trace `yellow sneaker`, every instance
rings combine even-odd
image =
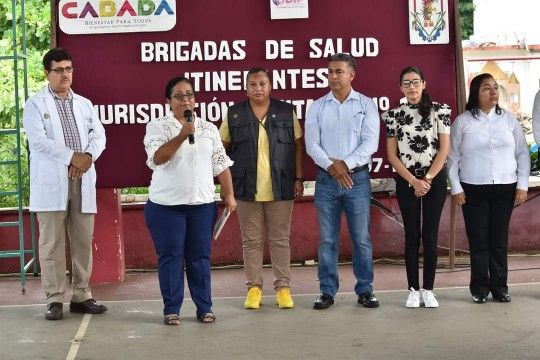
[[[288,288],[282,288],[277,292],[276,297],[276,304],[282,309],[287,309],[292,308],[294,307],[294,303],[290,293],[290,289]]]
[[[252,287],[248,290],[244,306],[247,309],[258,309],[262,303],[262,292],[260,288],[258,287]]]

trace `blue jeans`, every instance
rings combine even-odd
[[[353,271],[357,281],[354,292],[359,295],[365,292],[372,291],[373,273],[372,246],[369,233],[371,189],[368,170],[363,170],[351,175],[353,182],[352,190],[343,188],[329,173],[319,170],[317,174],[315,193],[314,199],[317,212],[320,231],[318,276],[320,284],[320,291],[334,297],[339,287],[338,262],[341,217],[344,210],[347,220],[348,227],[352,242],[353,258]]]

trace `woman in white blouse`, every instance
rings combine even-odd
[[[192,85],[187,78],[177,77],[170,80],[166,86],[165,94],[172,112],[161,118],[153,120],[147,125],[144,143],[148,158],[146,163],[153,171],[149,192],[149,199],[145,207],[145,220],[153,239],[158,259],[158,271],[160,287],[164,303],[164,323],[168,325],[178,325],[180,321],[179,315],[184,293],[184,265],[191,296],[197,308],[196,316],[201,322],[212,323],[216,319],[211,309],[210,258],[212,232],[217,210],[214,198],[215,185],[212,178],[216,175],[222,186],[222,197],[227,208],[232,212],[236,207],[229,167],[233,164],[223,148],[216,125],[192,115],[195,104],[195,96]],[[190,115],[194,118],[189,122]]]
[[[386,124],[387,136],[387,158],[397,172],[396,181],[396,193],[405,229],[405,259],[409,293],[405,307],[416,308],[423,302],[425,307],[432,308],[439,306],[433,290],[437,261],[437,245],[439,222],[447,194],[446,174],[444,168],[449,146],[450,120],[451,109],[447,105],[432,101],[427,91],[423,73],[418,67],[412,66],[404,68],[400,75],[400,88],[408,102],[384,113],[382,117]],[[424,253],[423,280],[423,288],[419,283],[419,251],[420,241],[422,241]]]
[[[470,251],[471,270],[470,289],[474,303],[484,304],[490,291],[495,302],[511,302],[507,284],[507,255],[509,224],[514,205],[518,205],[526,201],[530,166],[530,157],[525,137],[521,125],[512,114],[500,108],[498,104],[499,94],[498,84],[490,74],[485,73],[477,76],[471,82],[466,111],[457,117],[451,128],[451,148],[448,160],[448,173],[451,184],[451,191],[454,201],[462,207]]]

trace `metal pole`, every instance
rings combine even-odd
[[[456,86],[457,108],[457,114],[462,113],[465,109],[466,99],[463,57],[463,54],[461,38],[461,25],[458,0],[454,0],[454,23],[455,49],[456,71]],[[456,203],[452,197],[451,199],[450,220],[449,258],[449,268],[454,270],[455,266],[456,220]]]

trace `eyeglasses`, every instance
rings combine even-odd
[[[49,70],[53,72],[54,72],[59,75],[61,75],[65,72],[69,74],[73,72],[73,67],[69,66],[67,67],[59,67]]]
[[[412,86],[414,87],[418,87],[422,84],[423,80],[419,79],[415,79],[410,81],[408,80],[406,80],[402,81],[401,85],[406,88],[408,88]]]
[[[175,99],[179,101],[186,99],[190,100],[194,98],[195,94],[192,92],[188,92],[184,94],[179,93],[172,96]]]

